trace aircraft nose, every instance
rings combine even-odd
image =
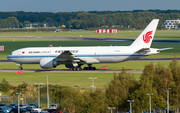
[[[12,56],[12,53],[8,55],[7,58],[7,59],[11,61],[12,59],[11,60]]]
[[[8,54],[7,59],[10,60],[10,55],[9,56]]]

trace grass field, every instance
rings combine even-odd
[[[11,85],[16,86],[23,83],[24,82],[30,85],[32,85],[35,83],[42,83],[46,84],[47,83],[46,79],[47,81],[46,75],[49,75],[49,84],[56,85],[69,86],[73,86],[71,87],[77,86],[81,88],[90,88],[92,84],[92,80],[88,78],[91,77],[97,77],[97,78],[94,83],[97,88],[102,88],[107,85],[108,85],[108,81],[109,83],[111,79],[112,80],[114,75],[111,73],[75,73],[52,73],[42,72],[36,73],[24,72],[23,74],[19,75],[15,74],[17,73],[7,72],[1,72],[0,81],[4,78],[5,79],[11,84]],[[134,74],[135,77],[138,81],[141,74]]]

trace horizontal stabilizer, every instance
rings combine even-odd
[[[172,49],[174,48],[172,47],[168,47],[170,48],[164,48],[158,50],[160,51]]]

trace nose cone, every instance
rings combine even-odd
[[[11,58],[9,54],[7,57],[7,59],[11,61]]]
[[[8,55],[7,58],[8,60],[12,61],[12,53]]]

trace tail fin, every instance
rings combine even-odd
[[[136,39],[130,46],[133,47],[148,48],[150,48],[154,35],[159,21],[159,19],[153,19],[149,24],[144,30]]]

